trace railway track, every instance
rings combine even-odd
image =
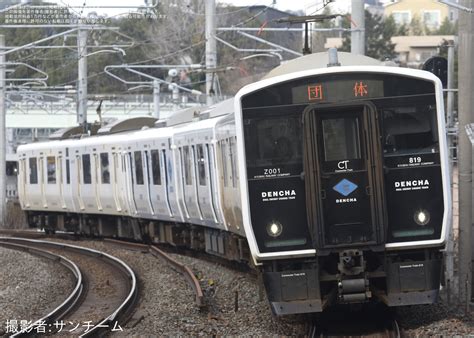
[[[122,247],[128,248],[132,250],[139,250],[145,252],[149,252],[156,257],[165,261],[166,264],[179,273],[185,278],[190,286],[193,290],[195,295],[195,301],[198,307],[202,308],[205,304],[202,289],[198,280],[190,268],[174,259],[164,251],[155,246],[129,242],[111,239],[104,239],[104,242],[110,243]]]
[[[184,277],[194,292],[196,305],[200,308],[204,307],[205,303],[202,289],[198,280],[190,268],[174,259],[168,254],[154,245],[148,245],[113,239],[104,239],[104,242],[123,248],[144,252],[148,252],[165,262],[170,267]],[[43,232],[27,230],[19,230],[1,229],[0,234],[31,238],[44,238],[48,236],[52,236],[55,238],[70,240],[76,240],[81,237],[76,235],[67,233],[57,233],[53,235],[47,234]]]
[[[403,333],[399,325],[392,312],[384,306],[380,305],[372,308],[357,307],[360,311],[347,310],[347,309],[324,312],[320,315],[315,320],[311,321],[308,327],[308,337],[312,338],[321,337],[361,337],[384,338],[401,338]]]
[[[72,293],[62,304],[45,316],[35,321],[29,328],[13,336],[16,337],[33,335],[38,332],[33,329],[41,323],[42,327],[46,327],[46,333],[55,334],[64,334],[85,337],[99,336],[103,335],[113,327],[117,329],[126,323],[136,303],[138,295],[137,279],[132,269],[124,262],[103,252],[78,246],[41,240],[10,237],[0,237],[0,245],[14,249],[26,251],[52,259],[56,259],[71,270],[76,279],[76,285]],[[52,324],[65,323],[59,327]]]

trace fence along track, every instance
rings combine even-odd
[[[164,260],[168,266],[169,266],[174,270],[183,275],[186,280],[193,290],[195,295],[195,301],[198,307],[204,307],[204,298],[203,294],[202,289],[198,280],[190,268],[177,261],[170,256],[166,253],[155,246],[151,245],[147,245],[136,243],[126,242],[118,240],[110,239],[104,239],[104,243],[105,242],[111,243],[119,246],[128,248],[134,250],[139,250],[149,252],[156,257]]]
[[[84,282],[82,274],[78,266],[70,260],[62,256],[51,253],[47,251],[18,244],[0,241],[0,246],[7,248],[26,252],[30,254],[38,256],[58,262],[69,270],[74,276],[76,280],[75,286],[73,290],[65,300],[57,307],[45,316],[37,320],[30,326],[25,331],[31,331],[35,324],[38,323],[43,322],[47,324],[51,324],[67,315],[70,311],[77,303],[81,296],[84,289]],[[17,333],[10,336],[11,337],[18,337],[26,334],[24,333]]]
[[[91,249],[73,245],[52,242],[40,240],[27,239],[12,237],[0,237],[0,241],[6,242],[21,243],[38,246],[46,246],[55,249],[63,249],[68,251],[90,256],[101,259],[118,269],[126,276],[130,287],[130,290],[124,301],[116,308],[114,312],[93,326],[88,332],[81,335],[81,337],[100,336],[104,335],[108,330],[109,324],[115,321],[123,323],[127,320],[130,313],[136,303],[138,296],[138,288],[137,279],[134,272],[126,263],[119,259],[106,253]],[[55,318],[56,321],[61,318]]]

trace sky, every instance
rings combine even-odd
[[[323,0],[216,0],[216,2],[232,5],[240,6],[263,5],[272,6],[274,2],[275,8],[283,11],[288,10],[296,11],[301,10],[311,14],[322,7]],[[103,6],[125,6],[142,6],[145,4],[145,0],[51,0],[61,5],[73,6],[75,11],[82,11],[80,7],[86,4],[86,6],[91,7],[97,6],[99,8],[85,8],[84,12],[94,11],[100,14],[106,13],[109,15],[115,15],[119,13],[127,12],[134,9],[128,8],[119,8],[113,9],[107,8],[103,8]],[[350,0],[336,0],[328,6],[336,12],[337,11],[347,12],[350,7]],[[156,4],[160,0],[148,0],[149,5]]]

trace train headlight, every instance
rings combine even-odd
[[[419,225],[425,226],[430,220],[430,213],[426,210],[419,210],[415,212],[414,217],[415,222]]]
[[[282,232],[283,228],[281,224],[281,223],[274,221],[267,225],[267,233],[272,237],[278,237]]]

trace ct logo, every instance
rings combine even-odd
[[[341,170],[348,169],[348,166],[349,160],[346,160],[338,162],[337,167]]]

